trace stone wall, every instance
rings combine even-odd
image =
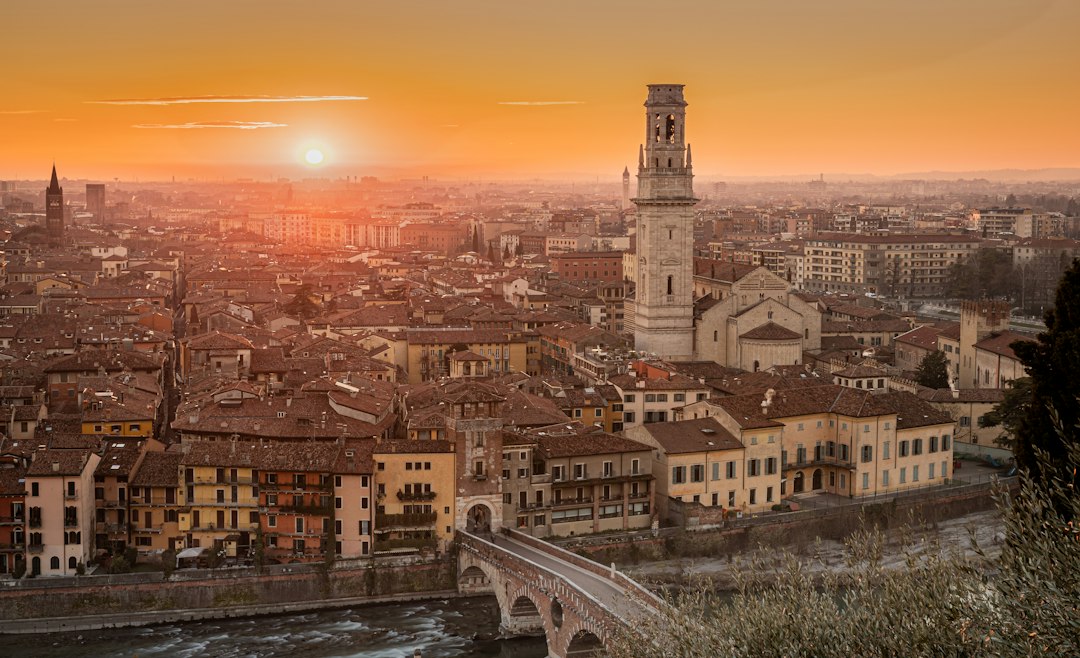
[[[418,562],[391,561],[336,568],[321,567],[260,575],[251,570],[214,573],[212,577],[192,579],[182,570],[166,581],[162,575],[152,574],[148,582],[119,584],[108,576],[65,579],[66,583],[55,583],[45,577],[0,588],[0,619],[8,620],[50,617],[73,617],[111,613],[121,617],[127,613],[201,609],[221,609],[224,617],[229,609],[239,607],[367,597],[383,597],[397,594],[456,589],[456,559],[445,558],[436,561]]]
[[[942,495],[934,498],[898,499],[880,503],[829,510],[827,514],[787,514],[755,518],[752,523],[734,523],[729,527],[701,529],[664,528],[658,538],[639,533],[629,535],[558,542],[560,546],[603,564],[616,563],[620,568],[628,564],[681,557],[722,557],[753,549],[761,545],[798,548],[812,544],[816,538],[842,540],[866,523],[883,528],[898,527],[914,520],[930,524],[940,521],[994,508],[995,504],[988,488],[972,488],[950,495]]]

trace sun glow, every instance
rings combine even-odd
[[[313,148],[306,151],[304,155],[304,159],[307,164],[314,166],[322,164],[324,160],[324,155],[322,151],[315,148]]]

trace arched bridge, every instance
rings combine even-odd
[[[498,600],[501,614],[501,630],[507,634],[544,633],[550,658],[567,658],[599,655],[619,627],[655,614],[663,602],[642,586],[619,572],[533,537],[513,530],[503,529],[500,534],[482,535],[458,532],[459,588],[462,592],[493,592]]]

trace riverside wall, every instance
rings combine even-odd
[[[708,527],[681,528],[677,527],[662,528],[658,533],[643,532],[629,534],[562,539],[555,542],[559,546],[601,563],[631,564],[682,557],[723,557],[765,546],[802,548],[813,543],[817,538],[841,540],[865,525],[885,529],[915,524],[933,525],[938,522],[978,512],[994,509],[996,504],[988,487],[968,488],[950,493],[944,491],[931,498],[897,498],[887,501],[823,510],[766,515],[752,519],[732,520],[727,523]]]
[[[252,569],[231,569],[196,572],[176,571],[167,579],[163,573],[129,574],[122,576],[86,576],[60,579],[40,578],[0,583],[0,633],[75,630],[212,618],[284,613],[317,608],[450,596],[456,592],[456,560],[449,556],[430,560],[380,560],[345,566],[297,565],[267,573],[257,573]]]

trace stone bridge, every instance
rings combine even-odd
[[[550,658],[565,658],[601,655],[604,648],[621,626],[633,625],[636,620],[655,614],[663,602],[645,588],[619,572],[533,537],[513,530],[503,529],[501,533],[483,536],[462,532],[458,532],[459,588],[460,592],[492,592],[498,600],[501,616],[501,629],[506,635],[541,634],[545,636]]]

